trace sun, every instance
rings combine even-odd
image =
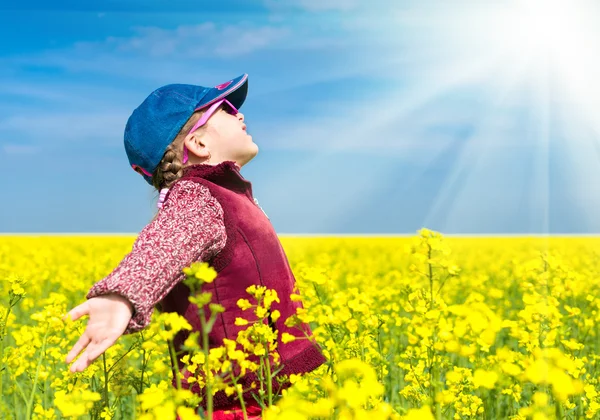
[[[585,114],[591,124],[599,128],[597,111],[599,103],[600,84],[597,76],[600,71],[600,3],[591,1],[529,0],[513,0],[495,8],[489,8],[487,13],[480,16],[487,30],[472,35],[479,37],[490,47],[490,54],[497,53],[502,55],[506,66],[522,65],[523,79],[538,85],[545,83],[544,89],[554,89],[544,94],[556,97],[564,104],[568,104],[574,112]]]
[[[555,51],[560,52],[576,38],[578,28],[577,28],[574,3],[563,2],[556,0],[520,0],[515,3],[514,16],[513,42],[524,42],[532,48],[547,52]]]
[[[422,143],[427,145],[427,153],[411,155],[411,159],[420,159],[423,168],[452,158],[437,190],[423,224],[444,230],[448,225],[459,231],[477,230],[482,226],[500,226],[504,229],[526,229],[539,232],[548,232],[557,216],[557,208],[568,208],[556,202],[556,196],[569,197],[568,210],[587,226],[597,226],[600,206],[600,100],[600,2],[596,0],[497,0],[438,2],[425,1],[400,9],[393,17],[395,27],[389,29],[390,36],[395,31],[399,48],[389,53],[399,55],[397,71],[410,81],[401,91],[391,93],[387,102],[395,105],[371,120],[361,134],[365,136],[381,127],[396,124],[409,134],[395,136],[394,141],[410,153],[406,138],[413,140],[415,150],[423,150]],[[429,129],[437,125],[450,128],[442,134]],[[417,181],[425,169],[411,179]],[[496,199],[501,196],[507,198],[501,202]]]

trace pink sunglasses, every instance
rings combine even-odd
[[[198,128],[204,125],[208,120],[215,112],[221,104],[227,104],[223,109],[230,114],[235,116],[239,112],[237,108],[233,105],[226,99],[223,99],[213,104],[206,112],[205,112],[197,123],[190,130],[187,135],[191,134],[193,132]],[[188,160],[188,150],[184,143],[183,150],[183,158],[182,163],[186,163]],[[201,109],[200,107],[195,110]]]
[[[237,115],[239,111],[237,108],[226,99],[223,99],[210,106],[210,108],[205,112],[201,118],[190,130],[187,135],[191,134],[195,130],[206,123],[210,117],[214,114],[221,104],[226,104],[227,106],[223,108],[227,112],[232,115]],[[137,172],[142,173],[149,177],[152,177],[152,174],[140,166],[135,164],[131,164],[132,168]],[[188,151],[184,143],[183,159],[183,163],[186,163],[188,160]],[[200,107],[195,110],[201,109]]]

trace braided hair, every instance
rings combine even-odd
[[[198,111],[194,112],[178,133],[172,143],[167,147],[159,164],[153,173],[152,179],[152,183],[157,192],[165,188],[170,188],[177,180],[183,176],[183,171],[185,166],[182,162],[183,158],[183,146],[184,140],[189,131],[207,109]],[[204,125],[197,130],[204,130],[206,126]],[[157,212],[152,220],[156,219],[158,212]]]

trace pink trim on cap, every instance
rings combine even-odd
[[[245,83],[249,75],[245,74],[244,75],[240,81],[234,86],[221,94],[207,103],[195,109],[196,110],[198,110],[208,106],[214,102],[219,100],[227,96],[231,93],[238,89],[239,87]]]
[[[229,86],[233,81],[233,80],[215,86],[216,89],[221,90],[222,90]]]
[[[135,164],[131,164],[132,168],[137,172],[136,168],[137,169],[140,169],[144,174],[150,177],[153,175],[146,170],[140,166]]]

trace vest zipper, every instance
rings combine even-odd
[[[261,210],[265,215],[267,218],[267,219],[271,220],[270,219],[266,213],[259,204],[258,200],[254,197],[253,196],[253,201],[256,206],[261,209]]]

